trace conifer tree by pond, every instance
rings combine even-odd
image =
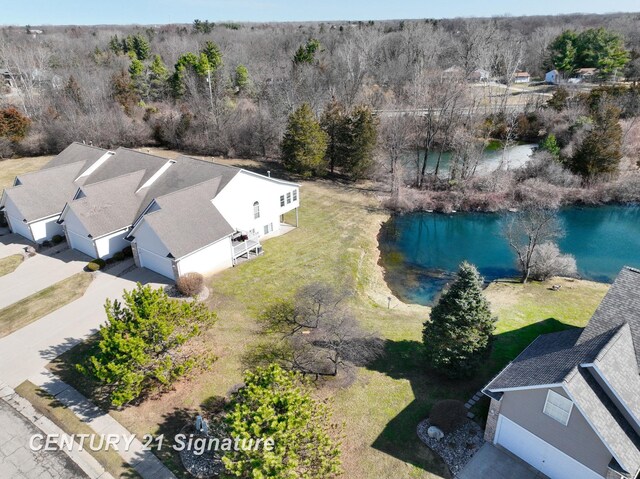
[[[495,326],[496,318],[492,317],[489,304],[482,291],[482,279],[474,266],[464,261],[460,266],[453,283],[442,295],[437,303],[432,309],[429,320],[425,321],[423,331],[423,340],[425,348],[427,366],[449,377],[462,377],[472,375],[488,351]]]

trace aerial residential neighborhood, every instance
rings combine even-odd
[[[640,479],[640,14],[636,1],[440,2],[245,2],[207,1],[86,3],[75,0],[5,5],[0,35],[0,478],[285,479]]]

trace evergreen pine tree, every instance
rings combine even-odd
[[[326,153],[326,160],[328,163],[330,171],[333,173],[336,166],[340,166],[341,160],[346,153],[346,147],[345,140],[347,125],[347,119],[344,107],[339,101],[334,99],[327,104],[321,118],[321,126],[327,135],[328,141]]]
[[[343,161],[343,168],[346,173],[350,175],[352,179],[359,179],[363,177],[370,168],[373,162],[373,152],[375,148],[377,140],[377,123],[372,111],[369,107],[363,106],[359,106],[354,108],[347,119],[346,128],[348,136],[347,151]]]
[[[622,154],[621,150],[622,142],[622,129],[619,123],[619,109],[609,104],[600,108],[594,116],[593,126],[578,148],[569,162],[569,166],[572,171],[586,178],[592,178],[603,173],[615,173],[618,169]]]
[[[299,374],[286,371],[276,365],[245,373],[244,386],[232,397],[230,411],[226,418],[229,436],[240,438],[267,438],[273,440],[274,448],[271,452],[261,448],[230,451],[224,455],[223,461],[227,469],[233,476],[243,478],[304,479],[330,479],[340,476],[340,448],[334,437],[339,433],[339,429],[331,420],[331,412],[326,402],[315,400]]]
[[[286,132],[281,143],[282,160],[285,167],[289,169],[300,173],[306,176],[321,175],[325,173],[326,167],[325,153],[327,148],[327,136],[321,127],[309,105],[305,103],[289,116]]]
[[[473,374],[488,351],[494,329],[495,318],[492,317],[489,305],[481,290],[482,280],[476,268],[464,261],[460,266],[453,283],[443,294],[436,305],[432,309],[429,320],[424,323],[423,339],[428,367],[450,377],[460,377],[469,376]]]

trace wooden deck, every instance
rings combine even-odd
[[[233,261],[235,265],[237,263],[239,258],[243,257],[247,259],[251,258],[253,256],[257,256],[263,253],[262,245],[256,236],[251,236],[246,240],[242,242],[232,242],[233,254]]]

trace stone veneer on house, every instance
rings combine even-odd
[[[486,442],[493,444],[496,432],[498,419],[500,408],[501,403],[498,401],[492,398],[486,422],[484,438]]]

